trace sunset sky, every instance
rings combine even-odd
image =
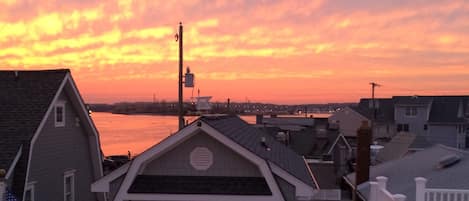
[[[185,100],[197,95],[198,88],[202,95],[212,95],[216,101],[225,101],[228,97],[233,101],[267,102],[292,104],[300,103],[355,102],[362,97],[370,97],[370,81],[384,85],[376,90],[377,97],[389,97],[395,95],[454,95],[469,94],[469,0],[429,0],[423,1],[377,0],[351,1],[343,0],[317,1],[265,0],[261,1],[241,0],[132,0],[112,1],[78,0],[0,0],[0,69],[30,70],[34,69],[71,68],[73,76],[85,101],[91,103],[110,103],[122,101],[152,101],[155,93],[157,100],[177,100],[178,43],[174,39],[180,20],[184,26],[184,66],[190,66],[196,77],[196,89],[185,89]]]

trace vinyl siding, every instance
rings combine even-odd
[[[409,132],[412,133],[419,135],[425,135],[426,131],[424,130],[424,126],[427,122],[428,114],[428,106],[414,106],[412,107],[417,107],[417,112],[416,116],[407,116],[406,113],[406,107],[411,107],[409,106],[396,106],[395,109],[395,123],[396,125],[401,124],[408,124],[409,126]]]
[[[172,175],[195,176],[230,176],[253,177],[257,177],[262,176],[260,172],[256,165],[255,165],[232,150],[208,135],[202,132],[199,132],[160,157],[148,163],[142,174],[151,175]],[[190,153],[197,147],[206,147],[213,153],[213,164],[206,170],[197,170],[192,167],[190,163]]]
[[[63,92],[59,97],[59,101],[65,101],[65,127],[55,127],[55,109],[51,113],[47,118],[47,120],[33,147],[31,160],[29,169],[30,171],[28,182],[35,182],[35,196],[36,200],[60,201],[64,199],[64,172],[71,170],[75,170],[75,201],[91,201],[96,200],[95,194],[91,193],[90,186],[93,180],[93,171],[89,146],[89,136],[86,135],[80,124],[76,125],[77,114],[74,110],[68,96]]]
[[[457,147],[457,126],[455,125],[429,125],[428,129],[428,133],[427,140],[430,142],[437,144],[442,144],[447,146],[456,147]]]

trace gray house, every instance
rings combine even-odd
[[[228,200],[232,201],[259,200],[269,201],[278,200],[292,201],[313,199],[318,189],[314,178],[304,159],[268,135],[251,126],[236,116],[226,115],[228,116],[203,116],[178,132],[170,136],[141,154],[128,163],[92,184],[92,192],[107,192],[110,200],[118,201],[127,200],[195,200],[199,201],[214,200]]]
[[[424,137],[431,143],[443,144],[448,146],[460,148],[465,148],[469,147],[469,143],[465,139],[469,137],[469,96],[397,96],[392,98],[396,101],[395,106],[395,120],[397,131],[410,132]]]
[[[43,71],[0,71],[0,169],[4,170],[5,174],[0,180],[3,185],[0,190],[1,196],[13,196],[18,200],[28,201],[41,200],[63,200],[67,201],[84,200],[104,200],[104,195],[90,192],[91,183],[102,176],[102,170],[99,138],[97,132],[74,82],[69,70],[47,70]]]

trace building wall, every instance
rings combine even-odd
[[[428,130],[427,140],[432,143],[447,145],[445,146],[457,147],[457,126],[455,125],[429,125]]]
[[[30,171],[28,179],[29,182],[35,182],[34,186],[35,190],[35,200],[64,200],[64,172],[71,170],[75,170],[75,200],[84,200],[89,201],[96,200],[96,195],[90,191],[90,187],[93,180],[93,167],[91,163],[91,158],[89,146],[89,137],[85,132],[81,124],[76,122],[77,115],[67,95],[63,92],[58,99],[65,102],[65,127],[55,127],[55,110],[53,110],[47,118],[47,120],[33,147],[29,170]]]
[[[329,123],[334,123],[338,122],[340,131],[344,136],[356,136],[356,133],[358,129],[361,125],[363,120],[364,121],[368,121],[369,126],[370,124],[371,123],[367,119],[351,109],[347,107],[342,110],[333,114],[333,115],[329,117]]]
[[[407,116],[406,113],[406,107],[410,107],[408,106],[400,106],[396,105],[395,108],[395,118],[396,130],[398,124],[408,124],[409,126],[409,130],[408,132],[417,134],[418,135],[425,135],[427,131],[423,128],[426,124],[428,116],[428,112],[429,112],[428,106],[418,106],[417,108],[417,112],[416,116]]]
[[[262,176],[257,166],[210,136],[202,132],[200,132],[191,137],[163,155],[156,159],[148,163],[142,174],[149,175],[171,175],[194,176],[231,176],[254,177],[258,177]],[[213,164],[206,170],[195,170],[190,163],[190,153],[197,147],[206,147],[212,152],[213,158]]]

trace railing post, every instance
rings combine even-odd
[[[381,189],[385,190],[387,186],[386,186],[388,178],[384,176],[378,176],[377,178],[376,176],[377,183],[378,181],[378,185]]]
[[[370,190],[369,201],[380,201],[381,195],[379,193],[379,186],[377,182],[369,182],[370,186]]]
[[[406,196],[401,194],[394,194],[393,196],[393,200],[396,201],[405,201],[406,200]]]
[[[416,192],[415,197],[416,195],[416,200],[414,201],[425,201],[425,191],[427,179],[426,179],[422,177],[418,177],[414,179],[416,183]]]

